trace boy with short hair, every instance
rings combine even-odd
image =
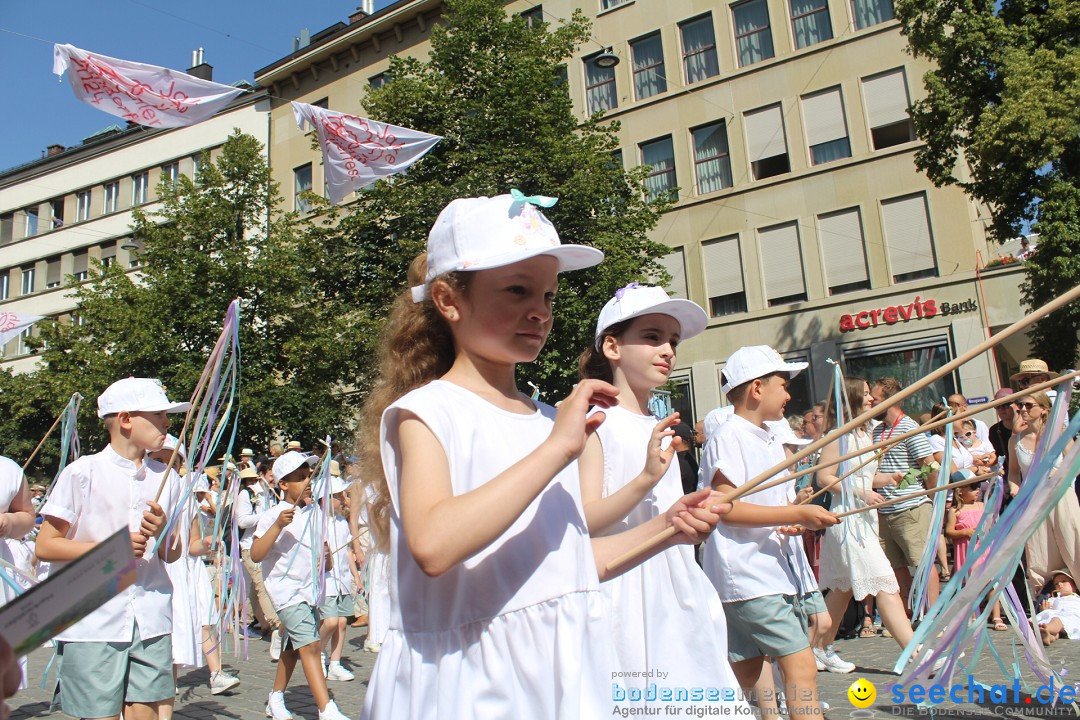
[[[79,458],[64,469],[41,513],[44,517],[36,542],[36,556],[59,567],[77,558],[122,528],[129,527],[138,577],[133,585],[57,637],[59,662],[57,695],[63,712],[81,718],[120,718],[143,720],[157,718],[160,707],[173,703],[175,688],[172,675],[171,623],[171,584],[163,563],[178,560],[182,552],[180,543],[164,543],[160,538],[166,524],[166,511],[154,500],[165,473],[165,464],[149,457],[147,453],[162,448],[169,423],[167,414],[186,411],[191,404],[170,402],[158,380],[129,377],[111,384],[98,399],[98,416],[103,419],[111,442],[99,453]],[[163,494],[165,508],[175,505],[173,493],[179,490],[179,477],[171,470]]]
[[[802,533],[802,527],[816,530],[838,523],[836,516],[818,505],[790,505],[791,482],[747,496],[735,502],[730,513],[724,516],[705,546],[703,568],[717,589],[727,615],[729,660],[743,690],[750,694],[764,671],[767,656],[777,659],[785,684],[787,705],[792,715],[807,718],[822,713],[817,701],[815,657],[811,651],[798,598],[805,590],[800,586],[798,548],[790,541],[792,533]],[[708,439],[701,460],[702,480],[722,493],[732,491],[785,459],[783,440],[766,422],[783,420],[789,380],[807,367],[805,363],[788,363],[769,346],[742,347],[730,357],[723,371],[723,391],[734,407],[733,415]],[[776,708],[771,699],[756,697],[763,714]]]
[[[282,502],[263,513],[257,524],[250,552],[251,560],[262,563],[264,585],[280,621],[283,643],[273,688],[266,707],[267,716],[277,720],[291,720],[292,715],[285,706],[284,693],[296,664],[300,660],[321,720],[348,720],[329,696],[320,658],[320,639],[316,579],[313,575],[312,537],[319,537],[318,526],[322,510],[311,500],[310,469],[318,459],[295,451],[288,451],[276,459],[273,465],[273,474],[284,496]],[[316,552],[325,552],[325,547],[319,547]]]
[[[329,664],[324,666],[327,679],[338,681],[352,681],[356,676],[340,663],[347,630],[346,618],[353,614],[354,592],[360,583],[352,548],[351,536],[348,519],[348,508],[347,491],[350,483],[341,477],[339,462],[332,460],[330,464],[332,503],[331,515],[326,534],[331,554],[331,565],[327,567],[325,576],[326,590],[324,601],[319,611],[320,619],[321,647],[324,651],[329,646]]]

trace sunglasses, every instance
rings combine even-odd
[[[975,431],[967,431],[962,433],[963,438],[964,437],[972,437],[976,435]]]
[[[1016,402],[1012,404],[1017,408],[1024,412],[1030,412],[1032,408],[1036,407],[1039,404],[1032,402]]]

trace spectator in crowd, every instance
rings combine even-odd
[[[821,431],[824,420],[824,406],[821,404],[816,404],[803,415],[803,423],[802,434],[800,437],[814,441],[821,437]]]
[[[1009,441],[1012,435],[1015,418],[1015,408],[1012,402],[996,406],[995,411],[998,421],[988,429],[989,441],[1001,462],[1001,467],[1008,468]],[[1013,390],[1009,388],[1001,388],[994,396],[995,401],[1013,394]]]
[[[674,427],[674,434],[672,441],[675,446],[681,474],[681,483],[684,494],[689,494],[697,489],[699,465],[693,454],[694,440],[694,434],[689,425],[681,422]]]
[[[1020,240],[1020,250],[1017,254],[1017,259],[1024,261],[1028,260],[1036,251],[1038,245],[1032,245],[1027,237],[1022,237]]]
[[[948,397],[948,406],[954,416],[969,410],[966,397],[960,393],[955,393]],[[975,425],[977,436],[984,442],[989,442],[989,429],[986,423],[974,417],[973,421]]]

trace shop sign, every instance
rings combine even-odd
[[[940,302],[934,299],[925,299],[917,296],[910,303],[869,310],[862,310],[855,313],[841,315],[839,329],[844,332],[867,329],[881,325],[894,325],[911,321],[929,319],[939,315],[946,316],[975,312],[979,309],[976,300],[971,298],[959,303]]]

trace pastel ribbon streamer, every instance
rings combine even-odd
[[[510,194],[514,201],[520,203],[527,203],[539,206],[545,208],[549,208],[553,206],[558,202],[558,198],[539,195],[534,195],[526,196],[519,190],[515,188],[510,190]]]

